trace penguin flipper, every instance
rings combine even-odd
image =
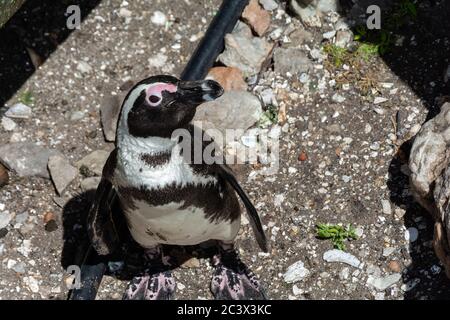
[[[117,195],[110,180],[112,176],[112,169],[115,165],[116,157],[116,150],[111,152],[111,153],[103,169],[102,178],[97,188],[94,201],[89,212],[87,224],[88,235],[92,245],[99,255],[104,255],[111,254],[117,246],[119,238],[112,215],[113,208],[116,208],[115,203]]]
[[[218,170],[218,174],[230,184],[237,193],[243,202],[246,208],[248,215],[250,224],[253,230],[257,242],[262,251],[268,252],[268,246],[267,239],[263,230],[261,221],[256,209],[253,205],[251,201],[248,197],[246,193],[241,187],[238,182],[231,168],[225,164],[217,164]]]

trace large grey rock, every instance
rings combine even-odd
[[[312,63],[304,52],[298,48],[291,47],[289,48],[276,48],[274,51],[274,65],[275,71],[285,75],[288,72],[293,75],[308,72],[309,69],[312,68]]]
[[[19,142],[17,143],[12,143],[4,145],[0,147],[0,161],[11,170],[15,171],[20,177],[33,176],[37,176],[47,178],[49,178],[49,173],[47,169],[48,158],[53,155],[59,155],[60,153],[55,150],[48,149],[30,142]]]
[[[447,275],[450,279],[450,211],[448,205],[450,198],[450,147],[450,103],[445,103],[441,108],[441,112],[434,118],[425,123],[416,136],[411,149],[409,162],[411,191],[418,202],[431,213],[436,222],[435,224],[434,239],[433,243],[435,251],[439,258],[445,266]]]
[[[246,77],[253,75],[259,72],[263,63],[269,54],[273,46],[263,38],[254,37],[249,27],[242,23],[238,23],[233,32],[225,36],[225,50],[219,57],[220,61],[227,66],[235,67],[241,70]]]
[[[102,177],[90,177],[83,179],[81,182],[81,188],[83,192],[90,190],[96,190],[100,182],[101,178]]]
[[[219,129],[224,136],[227,129],[242,129],[242,133],[258,121],[263,113],[260,100],[252,94],[246,91],[230,91],[224,93],[221,97],[213,101],[202,104],[197,109],[194,119],[194,123],[198,125],[201,123],[202,130],[209,129]],[[241,134],[235,137],[240,138]]]
[[[57,193],[61,195],[66,187],[75,179],[78,173],[78,170],[70,164],[70,162],[64,157],[60,155],[49,156],[48,167],[49,171],[53,182],[56,189]]]
[[[448,167],[450,159],[450,149],[446,146],[450,144],[450,103],[445,103],[442,107],[440,113],[434,118],[424,124],[416,136],[410,153],[409,168],[411,172],[410,176],[410,180],[412,191],[417,201],[418,201],[433,214],[437,214],[431,187],[440,176],[437,186],[441,186],[436,191],[441,195],[446,194],[446,189],[442,190],[442,185],[445,180],[445,175],[441,176]]]
[[[77,168],[85,167],[86,168],[91,172],[98,176],[101,176],[104,165],[109,156],[110,152],[103,150],[95,150],[77,162],[76,163]]]

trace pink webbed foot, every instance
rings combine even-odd
[[[142,274],[133,278],[127,288],[123,297],[124,300],[169,300],[174,298],[176,285],[175,280],[170,270],[170,264],[160,248],[146,250],[145,255],[146,264],[148,266]]]
[[[126,290],[123,299],[126,300],[168,300],[173,299],[175,292],[175,280],[172,275],[170,271],[161,272],[152,274],[145,273],[144,275],[133,278]]]
[[[263,300],[267,299],[265,292],[256,276],[239,258],[237,254],[234,250],[222,250],[220,254],[213,257],[213,265],[215,268],[211,283],[211,290],[216,300]]]

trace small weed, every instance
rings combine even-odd
[[[378,54],[382,55],[386,53],[390,48],[393,42],[391,34],[392,33],[385,30],[369,30],[364,26],[358,26],[355,33],[354,40],[358,41],[360,44],[357,50],[357,54],[364,59],[367,60],[372,56]]]
[[[328,54],[328,55],[331,59],[332,60],[335,67],[341,67],[344,63],[348,56],[348,51],[344,48],[339,47],[333,44],[327,44],[323,47],[323,51]]]
[[[263,113],[258,122],[258,126],[262,128],[278,122],[278,110],[276,107],[272,105],[267,105],[267,110]]]
[[[361,57],[363,60],[368,61],[370,57],[377,55],[379,51],[379,49],[378,45],[367,43],[361,43],[358,48],[356,52],[357,56]]]
[[[18,99],[19,101],[20,102],[28,106],[30,106],[34,104],[34,98],[32,92],[28,91],[26,91],[22,93]]]
[[[350,225],[345,227],[338,225],[327,224],[319,223],[316,227],[317,237],[321,239],[331,239],[333,244],[334,248],[345,251],[344,240],[348,240],[357,239],[357,234],[356,236],[355,229]]]

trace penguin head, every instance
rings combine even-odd
[[[127,133],[137,137],[147,137],[152,136],[169,137],[175,129],[186,127],[194,117],[197,106],[204,102],[213,100],[219,97],[223,94],[223,88],[216,82],[212,80],[186,81],[182,81],[173,76],[163,75],[158,75],[143,80],[134,86],[128,94],[123,103],[120,117],[118,127],[119,132],[127,131]]]

